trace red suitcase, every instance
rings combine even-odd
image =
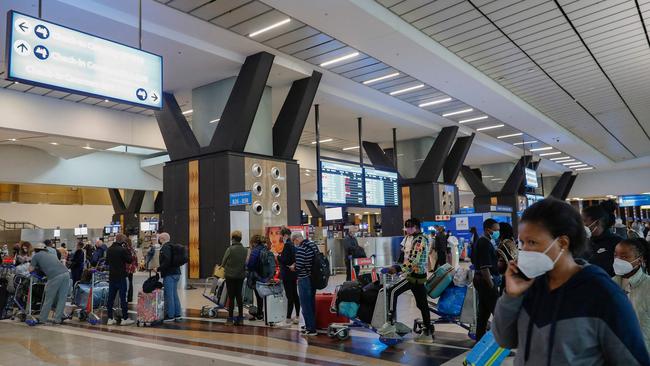
[[[340,316],[331,310],[335,301],[335,294],[331,293],[317,293],[316,296],[316,325],[317,329],[328,329],[329,325],[333,323],[347,323],[350,321],[346,317]]]

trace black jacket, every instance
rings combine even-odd
[[[159,263],[160,261],[159,270],[162,278],[166,277],[170,275],[181,275],[180,267],[176,267],[172,266],[172,261],[173,251],[171,242],[166,242],[168,243],[163,244],[160,250],[159,256]]]
[[[599,236],[590,238],[590,247],[591,251],[587,256],[590,263],[598,266],[605,270],[610,277],[614,276],[613,264],[614,258],[614,250],[616,246],[622,239],[620,236],[613,234],[611,231],[607,230]]]
[[[106,261],[109,267],[109,281],[119,281],[127,277],[126,265],[132,262],[132,257],[128,250],[123,247],[121,243],[114,243],[107,251],[106,257]]]
[[[296,249],[294,245],[291,240],[287,240],[281,253],[278,257],[278,261],[280,264],[280,270],[281,276],[283,281],[297,281],[297,276],[296,272],[290,270],[289,267],[295,263],[295,255]]]

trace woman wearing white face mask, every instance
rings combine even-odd
[[[647,347],[650,348],[650,275],[647,273],[648,269],[648,263],[650,252],[649,243],[643,239],[638,238],[636,239],[627,239],[622,241],[616,246],[613,267],[616,275],[613,279],[625,291],[629,298],[639,320],[644,339]]]
[[[586,255],[583,258],[587,259],[590,263],[598,266],[602,268],[608,273],[610,277],[614,276],[612,265],[614,257],[614,248],[623,238],[613,233],[611,229],[615,221],[614,211],[616,210],[616,203],[613,201],[603,201],[599,205],[586,207],[582,211],[582,218],[590,240]]]
[[[567,203],[552,199],[545,199],[534,204],[523,213],[519,227],[520,250],[517,262],[510,262],[506,274],[506,290],[497,303],[492,329],[496,340],[503,347],[518,349],[514,365],[650,365],[650,360],[637,319],[631,305],[623,292],[600,267],[573,258],[584,251],[585,245],[585,230],[579,213]]]

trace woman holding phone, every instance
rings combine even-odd
[[[600,365],[609,364],[632,365],[650,365],[650,360],[634,310],[623,291],[614,283],[603,269],[573,257],[583,252],[586,244],[584,227],[579,213],[567,203],[553,199],[545,199],[534,204],[523,213],[519,227],[519,240],[520,250],[517,262],[511,261],[506,272],[506,288],[503,296],[498,300],[492,329],[497,343],[502,347],[518,349],[514,365],[548,365],[571,364]]]

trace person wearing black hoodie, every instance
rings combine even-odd
[[[622,290],[601,267],[574,258],[583,251],[586,244],[584,227],[579,213],[571,206],[565,202],[553,199],[547,199],[537,202],[524,211],[519,226],[520,250],[517,261],[511,261],[506,272],[506,290],[497,303],[492,329],[497,343],[504,348],[517,349],[514,365],[650,365],[650,357],[645,345],[639,323],[631,304]]]
[[[604,201],[598,205],[586,207],[582,211],[582,220],[584,224],[588,239],[590,239],[590,244],[584,256],[589,262],[602,268],[612,278],[615,274],[613,268],[615,246],[623,239],[610,230],[615,221],[614,211],[616,210],[616,205],[614,201]]]
[[[285,227],[281,228],[281,234],[284,245],[282,252],[278,257],[278,261],[280,265],[280,273],[288,302],[286,320],[285,325],[298,324],[300,313],[300,304],[297,287],[297,273],[290,267],[295,264],[295,259],[296,249],[290,238],[291,236],[291,230]],[[292,315],[294,308],[296,316],[292,319]]]
[[[127,237],[122,234],[118,234],[114,242],[106,252],[106,262],[109,267],[109,291],[107,303],[108,315],[108,320],[107,325],[115,325],[116,321],[113,318],[113,306],[116,295],[119,292],[122,315],[121,325],[130,325],[135,322],[128,318],[127,285],[127,276],[126,265],[132,262],[132,257],[130,253],[125,247]]]

